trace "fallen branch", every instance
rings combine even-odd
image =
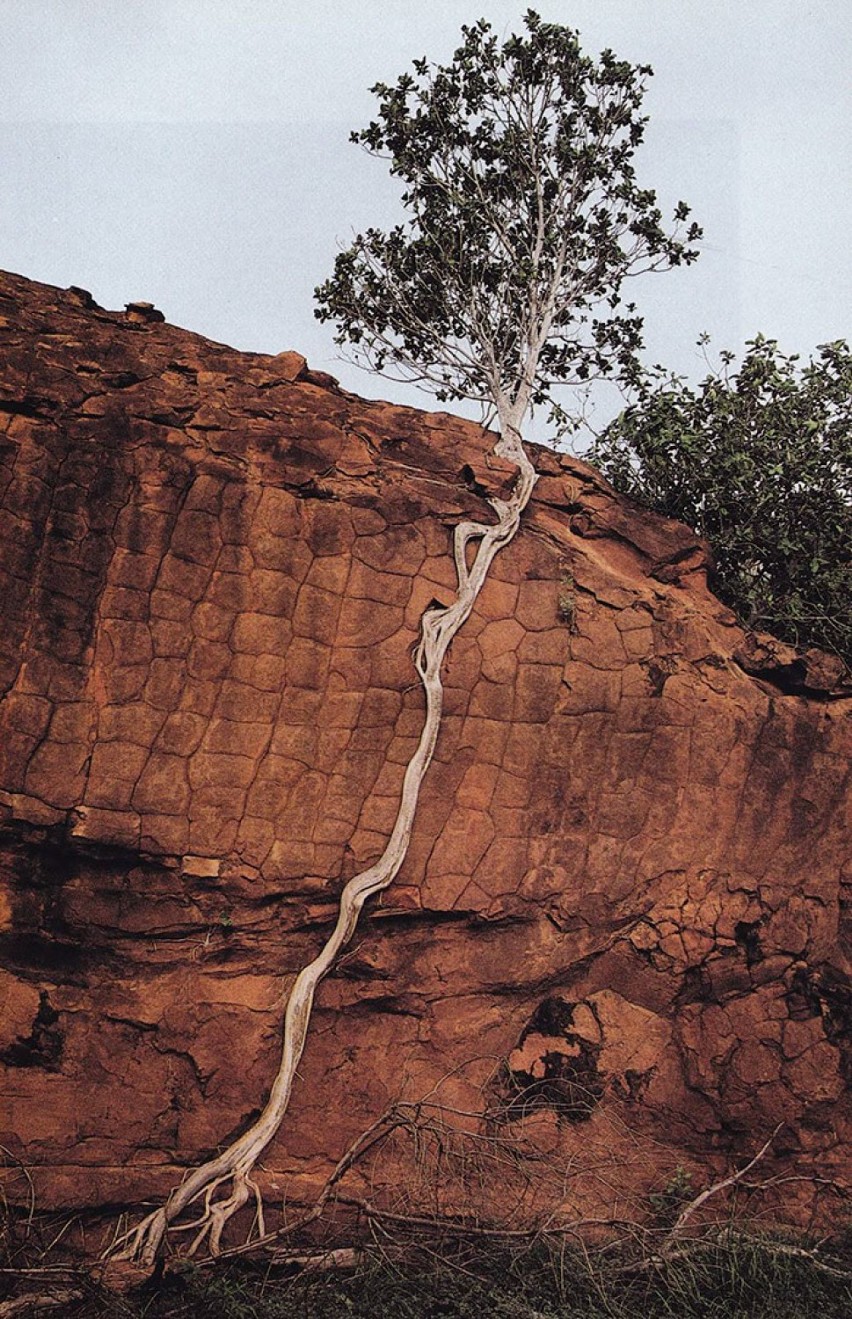
[[[710,1236],[703,1235],[683,1242],[665,1254],[661,1251],[631,1262],[614,1272],[628,1274],[658,1270],[663,1266],[682,1260],[687,1260],[722,1243],[725,1238],[730,1239],[738,1235],[742,1238],[743,1243],[752,1248],[757,1246],[771,1255],[798,1258],[806,1261],[818,1271],[839,1279],[852,1283],[852,1269],[844,1267],[841,1261],[833,1257],[823,1258],[816,1247],[812,1249],[745,1233],[738,1234],[729,1228],[723,1233],[714,1233]]]
[[[359,1209],[368,1218],[405,1227],[423,1228],[438,1235],[446,1232],[455,1235],[510,1241],[533,1241],[550,1237],[560,1238],[578,1233],[584,1228],[601,1227],[636,1226],[627,1218],[587,1218],[560,1224],[549,1223],[537,1224],[528,1228],[503,1228],[456,1217],[402,1213],[383,1209],[362,1198],[351,1196],[338,1196],[338,1203]]]
[[[84,1293],[78,1289],[63,1289],[47,1293],[28,1293],[19,1297],[0,1302],[0,1319],[9,1319],[13,1316],[22,1316],[28,1314],[68,1305],[81,1299]]]

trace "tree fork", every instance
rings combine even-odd
[[[164,1203],[116,1241],[107,1253],[107,1266],[129,1262],[151,1270],[169,1231],[195,1232],[186,1254],[192,1257],[207,1240],[210,1255],[219,1254],[224,1227],[253,1197],[259,1236],[265,1235],[262,1199],[251,1172],[280,1128],[288,1107],[297,1068],[305,1046],[316,989],[351,940],[366,900],[390,886],[406,858],[422,782],[432,758],[440,728],[443,694],[440,669],[452,641],[472,611],[496,554],[514,539],[538,478],[513,418],[503,416],[493,452],[517,464],[518,472],[509,498],[488,500],[498,520],[492,524],[466,521],[455,526],[453,546],[457,580],[456,596],[449,606],[430,606],[421,617],[419,638],[413,661],[425,693],[425,717],[418,745],[406,768],[396,820],[383,854],[372,866],[350,879],[341,893],[336,926],[318,955],[295,978],[285,1010],[281,1062],[264,1109],[252,1126],[216,1157],[197,1167],[168,1197]],[[203,1201],[199,1216],[188,1222],[177,1221],[196,1202]],[[468,548],[478,542],[472,563],[468,566]],[[222,1187],[230,1188],[226,1197],[214,1199]]]

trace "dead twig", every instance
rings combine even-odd
[[[683,1208],[665,1239],[660,1252],[660,1257],[666,1260],[681,1235],[685,1226],[699,1208],[711,1198],[724,1190],[741,1182],[747,1175],[764,1157],[784,1124],[780,1123],[774,1130],[754,1157],[740,1170],[706,1188]]]

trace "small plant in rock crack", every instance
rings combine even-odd
[[[682,1209],[696,1195],[692,1180],[692,1174],[679,1165],[660,1191],[652,1193],[648,1196],[650,1205],[658,1224],[664,1227],[671,1226],[678,1218]]]
[[[557,608],[558,618],[568,629],[569,633],[573,634],[576,630],[576,604],[575,581],[573,574],[567,569],[562,572],[560,580]]]

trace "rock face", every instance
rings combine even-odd
[[[156,1198],[258,1112],[278,1062],[282,991],[328,930],[342,883],[382,851],[423,713],[410,658],[422,609],[449,588],[451,527],[510,479],[475,424],[349,396],[294,354],[243,355],[166,324],[146,303],[107,313],[85,295],[0,276],[0,605],[0,822],[0,1143],[27,1164],[40,1207],[91,1207]],[[289,1118],[263,1164],[266,1195],[306,1200],[348,1144],[397,1098],[436,1097],[572,1164],[605,1148],[638,1193],[679,1163],[703,1178],[750,1154],[783,1122],[764,1168],[839,1180],[844,1172],[852,1003],[843,946],[843,882],[852,880],[844,815],[847,709],[831,659],[746,636],[706,587],[706,551],[686,528],[631,508],[577,459],[538,450],[540,480],[521,535],[501,556],[446,665],[446,716],[405,866],[322,991]],[[814,1186],[795,1180],[777,1192],[803,1214]],[[25,1193],[12,1169],[9,1194]]]

